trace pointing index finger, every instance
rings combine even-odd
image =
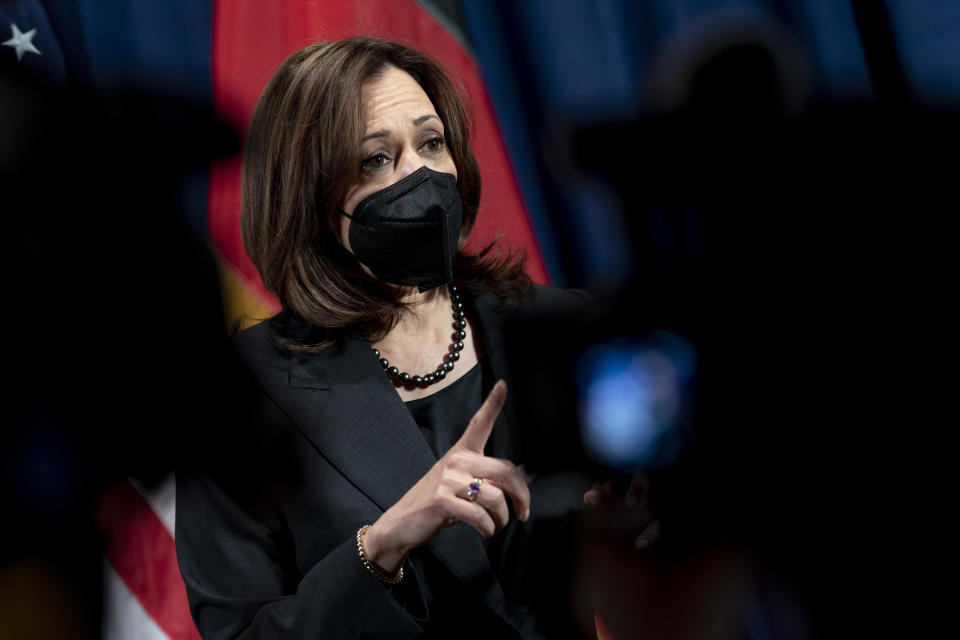
[[[494,386],[480,409],[475,413],[462,436],[456,445],[482,455],[487,441],[492,431],[494,423],[504,405],[507,389],[504,380],[499,380]]]

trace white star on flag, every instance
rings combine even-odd
[[[15,48],[18,62],[20,61],[25,51],[41,55],[41,52],[33,45],[32,40],[36,33],[36,28],[32,29],[25,33],[21,32],[16,24],[11,23],[12,37],[8,40],[2,43],[3,45]]]

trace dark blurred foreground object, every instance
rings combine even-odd
[[[636,277],[619,291],[601,296],[587,313],[518,319],[508,335],[520,374],[513,374],[522,423],[532,425],[529,440],[553,442],[527,465],[533,471],[559,466],[598,466],[621,472],[623,458],[598,456],[589,447],[589,394],[580,374],[583,355],[601,346],[628,354],[668,333],[690,346],[696,365],[673,441],[653,442],[651,451],[631,461],[650,471],[664,537],[641,557],[630,553],[628,537],[618,541],[619,518],[583,517],[560,557],[577,558],[553,585],[593,585],[612,637],[688,638],[837,637],[898,627],[922,628],[928,621],[906,614],[915,594],[906,585],[914,560],[889,551],[889,536],[901,537],[890,511],[923,512],[927,488],[911,493],[900,477],[915,474],[915,454],[931,460],[922,445],[939,422],[934,400],[943,388],[928,376],[945,347],[954,239],[949,218],[958,210],[950,151],[960,142],[960,119],[954,112],[925,109],[902,101],[825,106],[790,115],[769,52],[754,43],[721,49],[695,69],[683,101],[669,110],[578,129],[570,137],[570,153],[577,170],[602,179],[613,189],[626,213],[629,238],[638,251]],[[622,406],[636,413],[636,395],[608,396],[607,414],[615,417]],[[589,589],[566,593],[574,609]],[[572,612],[582,630],[588,611]]]
[[[149,487],[205,443],[206,427],[214,423],[242,428],[242,380],[225,353],[223,316],[214,264],[202,241],[189,233],[178,208],[186,174],[235,149],[235,135],[203,110],[163,96],[94,97],[42,86],[4,74],[0,80],[0,191],[3,195],[2,267],[6,282],[7,306],[2,321],[8,375],[3,389],[4,425],[0,440],[3,473],[4,537],[0,569],[4,625],[19,637],[99,637],[102,549],[93,521],[93,506],[104,488],[133,475]],[[63,628],[49,624],[51,608],[63,613]]]

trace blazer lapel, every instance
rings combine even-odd
[[[289,392],[295,396],[287,405],[291,410],[291,417],[322,456],[353,482],[359,490],[384,511],[393,505],[430,470],[436,460],[415,422],[373,355],[366,340],[352,339],[319,355],[292,358],[289,372]],[[471,527],[461,523],[444,530],[426,546],[461,581],[504,619],[515,626],[506,606],[504,594],[495,577],[481,539]]]
[[[521,440],[517,431],[519,424],[516,414],[516,400],[510,391],[511,375],[502,332],[505,315],[498,307],[499,298],[491,292],[483,292],[477,296],[474,302],[476,313],[475,317],[494,379],[502,379],[507,383],[508,392],[504,407],[496,422],[495,433],[508,433],[510,437],[508,442],[495,442],[496,448],[492,453],[497,457],[505,458],[517,463],[522,462],[523,456],[520,446]]]
[[[429,470],[436,460],[405,407],[381,369],[365,341],[353,339],[318,355],[295,357],[291,362],[289,376],[290,391],[297,397],[289,405],[297,415],[291,417],[321,454],[384,511],[392,505]]]

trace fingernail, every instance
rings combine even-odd
[[[649,540],[643,537],[638,537],[635,543],[635,548],[639,550],[645,549],[650,544]]]
[[[530,511],[528,507],[523,513],[522,517],[521,518],[522,521],[526,521],[528,520],[530,515]]]

